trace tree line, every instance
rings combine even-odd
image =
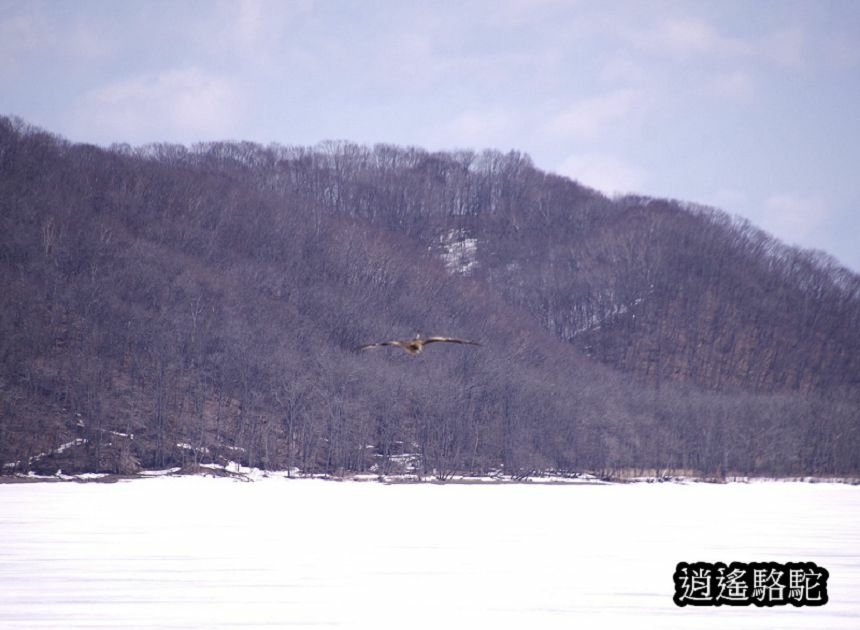
[[[786,247],[750,225],[719,212],[674,201],[635,197],[609,199],[570,180],[539,171],[520,153],[432,153],[416,148],[326,143],[311,148],[241,143],[98,147],[71,143],[16,119],[0,122],[0,456],[4,470],[133,472],[145,468],[232,461],[265,468],[329,474],[414,472],[430,476],[498,472],[517,476],[553,472],[692,471],[696,474],[848,475],[858,471],[860,279],[826,256]],[[481,340],[482,347],[432,346],[417,359],[383,349],[358,353],[360,344],[418,332],[460,335]]]

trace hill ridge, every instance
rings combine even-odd
[[[22,470],[32,457],[78,439],[75,446],[35,461],[32,469],[112,472],[234,460],[250,466],[333,473],[340,471],[398,473],[408,454],[425,475],[500,470],[514,476],[542,470],[685,469],[705,474],[851,475],[859,469],[860,341],[860,278],[827,256],[786,246],[744,221],[693,204],[638,196],[611,199],[566,178],[540,171],[521,152],[430,152],[415,148],[328,142],[311,148],[241,143],[97,147],[71,143],[16,119],[0,118],[0,263],[3,297],[0,312],[0,459],[6,472]],[[373,337],[413,335],[416,330],[485,340],[478,352],[433,347],[420,358],[357,355],[352,350]],[[469,244],[468,272],[451,269],[444,239]]]

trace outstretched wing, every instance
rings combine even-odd
[[[359,351],[368,349],[376,347],[389,346],[399,346],[402,344],[398,341],[384,341],[386,342],[373,343],[364,345],[358,348]]]
[[[476,345],[480,346],[481,344],[475,341],[467,340],[457,338],[447,337],[435,336],[421,340],[426,344],[437,342],[443,342],[463,344]]]

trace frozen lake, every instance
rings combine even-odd
[[[222,478],[167,477],[106,484],[42,483],[0,485],[0,628],[119,628],[334,627],[375,629],[450,628],[760,628],[860,628],[860,486],[765,482],[745,484],[513,485],[405,485],[268,478],[250,484]],[[675,564],[697,561],[812,561],[829,570],[829,603],[822,607],[677,608],[672,601]]]

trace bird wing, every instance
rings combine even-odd
[[[396,341],[384,341],[386,342],[373,343],[364,345],[359,348],[359,350],[365,350],[370,348],[386,346],[400,346],[402,342]]]
[[[479,343],[474,341],[448,337],[434,336],[421,340],[426,344],[437,342],[445,342],[462,344],[477,345],[482,345]]]

